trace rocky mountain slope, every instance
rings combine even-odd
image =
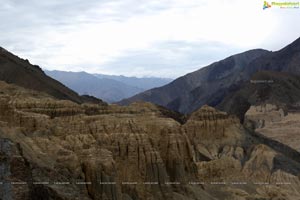
[[[0,186],[0,198],[21,200],[32,199],[81,199],[131,200],[140,199],[144,200],[175,199],[189,200],[196,199],[223,200],[242,199],[246,200],[263,199],[281,199],[294,200],[299,199],[300,193],[300,154],[289,147],[269,139],[242,126],[238,118],[226,114],[208,106],[204,106],[191,114],[187,119],[180,121],[180,115],[149,103],[136,103],[125,107],[114,105],[92,104],[77,104],[73,102],[64,100],[58,100],[48,95],[9,84],[0,81],[0,177],[3,182]]]
[[[231,114],[239,116],[240,120],[248,126],[265,135],[266,136],[291,146],[293,148],[300,150],[299,142],[300,140],[299,134],[300,128],[299,126],[300,122],[299,118],[300,110],[300,76],[298,75],[284,72],[266,71],[260,71],[253,75],[250,81],[244,85],[237,91],[226,97],[217,107]]]
[[[135,101],[147,101],[184,113],[189,113],[195,110],[205,104],[208,104],[213,106],[219,103],[229,90],[243,80],[241,73],[248,64],[255,59],[270,52],[264,50],[258,49],[249,51],[229,57],[221,61],[212,64],[197,71],[190,73],[175,80],[165,86],[146,91],[142,93],[120,102],[121,105],[125,105]]]
[[[43,72],[39,66],[34,65],[30,64],[28,60],[24,60],[16,56],[11,53],[0,47],[0,80],[3,81],[21,86],[22,87],[31,89],[47,93],[59,99],[64,99],[69,100],[80,103],[86,102],[90,102],[101,103],[102,101],[96,99],[88,96],[81,97],[76,93],[59,82],[49,77]]]
[[[245,68],[243,73],[244,75],[248,75],[249,76],[245,78],[249,78],[255,73],[262,70],[267,71],[289,72],[291,73],[298,74],[300,73],[300,38],[299,38],[284,48],[278,51],[270,53],[271,54],[266,54],[256,59]]]
[[[199,70],[179,78],[167,85],[162,87],[147,91],[120,102],[120,104],[125,105],[135,101],[147,101],[161,105],[162,105],[170,109],[184,113],[190,113],[205,104],[216,106],[222,102],[225,97],[240,89],[242,85],[246,84],[255,73],[263,70],[272,71],[296,73],[300,73],[300,38],[291,44],[280,50],[275,52],[270,52],[263,50],[254,50],[235,55],[218,62],[212,64]]]
[[[226,96],[221,103],[217,105],[217,108],[238,116],[245,125],[266,136],[300,151],[299,141],[300,141],[299,131],[300,117],[300,64],[300,38],[294,42],[281,50],[261,57],[254,61],[245,69],[247,72],[242,74],[253,74],[249,78],[250,80],[240,85],[239,89],[233,91]]]
[[[260,71],[253,75],[251,79],[247,82],[241,85],[240,89],[231,93],[227,95],[221,103],[217,105],[218,108],[227,112],[231,114],[235,114],[243,121],[244,115],[250,107],[251,105],[266,104],[274,104],[279,106],[287,110],[299,110],[300,94],[300,75],[292,74],[283,72],[267,71]]]

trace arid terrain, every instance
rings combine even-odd
[[[267,105],[254,106],[249,109],[246,114],[246,120],[248,121],[254,122],[256,131],[268,137],[278,141],[282,143],[286,144],[300,152],[300,139],[299,135],[300,125],[300,115],[299,111],[295,112],[289,112],[285,113],[281,108],[279,108],[275,105],[265,104]]]
[[[238,118],[226,114],[208,106],[204,106],[185,118],[178,114],[148,103],[135,103],[125,107],[113,105],[93,104],[79,104],[66,100],[58,100],[46,94],[26,89],[13,85],[1,82],[0,109],[0,149],[1,177],[0,194],[3,199],[121,199],[127,200],[140,199],[248,199],[299,199],[299,193],[300,153],[286,146],[265,138],[246,129],[241,125]]]

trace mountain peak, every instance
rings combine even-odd
[[[208,119],[221,119],[226,118],[228,117],[227,113],[220,111],[216,109],[215,108],[208,105],[203,105],[203,106],[191,114],[190,119]]]

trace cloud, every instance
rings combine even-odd
[[[178,76],[231,54],[254,48],[264,48],[272,50],[277,50],[298,37],[300,26],[296,21],[300,16],[299,9],[272,9],[262,10],[263,1],[257,0],[217,0],[213,1],[203,0],[149,0],[145,1],[137,0],[91,0],[87,1],[77,0],[53,0],[49,1],[29,0],[25,1],[9,0],[0,0],[1,5],[0,12],[0,45],[22,57],[27,58],[33,63],[48,69],[73,70],[73,71],[84,70],[90,72],[145,76]]]
[[[174,78],[192,71],[196,70],[213,62],[234,54],[238,53],[244,50],[237,47],[231,46],[216,42],[203,41],[199,42],[173,41],[165,41],[156,44],[147,49],[131,51],[101,66],[101,71],[102,71],[108,74],[127,74],[131,76],[148,76],[169,77]],[[97,71],[100,68],[96,66],[93,70]],[[83,68],[78,70],[80,71],[85,69]]]

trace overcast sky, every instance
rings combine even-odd
[[[43,68],[50,70],[85,71],[93,73],[114,74],[120,74],[130,76],[154,76],[175,78],[233,54],[254,48],[264,48],[270,50],[278,50],[300,36],[300,9],[282,9],[273,7],[266,10],[262,10],[263,0],[85,0],[0,0],[0,46],[1,46],[23,58],[29,59],[31,63],[39,65]]]

